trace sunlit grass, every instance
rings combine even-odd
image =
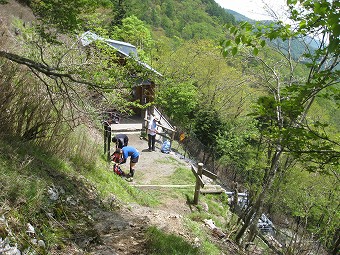
[[[194,221],[187,218],[185,222],[185,224],[191,231],[193,236],[195,236],[199,241],[199,246],[200,254],[207,254],[216,255],[223,254],[219,248],[209,239],[209,234],[206,229],[202,229],[202,222],[198,221]]]
[[[132,187],[124,180],[114,174],[107,167],[107,162],[102,158],[100,153],[75,158],[71,161],[57,155],[53,155],[34,145],[30,145],[30,151],[27,151],[28,144],[23,143],[7,142],[0,139],[0,205],[0,215],[6,215],[6,219],[10,224],[9,228],[0,229],[1,238],[8,236],[7,229],[16,236],[15,241],[21,249],[32,248],[26,232],[26,224],[29,223],[36,227],[36,237],[44,240],[47,246],[64,247],[65,238],[71,238],[79,226],[88,226],[89,220],[85,211],[77,211],[84,210],[81,203],[87,203],[89,188],[101,197],[102,202],[107,197],[113,194],[123,203],[136,202],[143,205],[153,206],[159,202],[152,195]],[[48,187],[55,187],[63,189],[66,194],[61,194],[57,201],[50,200],[48,192]],[[80,199],[77,205],[73,206],[66,202],[67,197],[76,200]]]
[[[191,170],[178,160],[169,156],[157,163],[167,164],[174,169],[173,175],[160,179],[161,183],[172,185],[190,185],[185,188],[171,188],[143,190],[133,187],[126,181],[112,172],[109,165],[101,152],[101,146],[85,139],[86,143],[79,140],[82,136],[74,136],[79,138],[68,140],[68,146],[72,146],[72,142],[78,142],[84,145],[85,151],[78,155],[81,146],[76,146],[72,149],[65,149],[65,153],[72,150],[71,159],[49,153],[38,147],[32,146],[28,154],[27,149],[28,144],[15,144],[15,148],[6,142],[0,141],[1,150],[7,152],[0,155],[0,166],[2,170],[0,174],[0,202],[7,207],[6,212],[11,215],[11,225],[22,239],[19,243],[23,248],[31,245],[25,240],[29,240],[26,235],[26,224],[30,222],[37,227],[37,237],[43,239],[47,246],[60,247],[57,249],[63,249],[69,238],[73,238],[79,227],[90,223],[86,212],[80,211],[75,211],[73,207],[64,203],[65,197],[81,197],[86,204],[89,187],[105,204],[106,199],[113,196],[120,202],[127,205],[132,202],[148,206],[157,206],[168,199],[177,199],[186,203],[191,203],[194,195],[195,178]],[[201,196],[201,200],[209,204],[209,212],[203,212],[198,204],[193,214],[185,216],[187,225],[200,240],[200,247],[193,247],[193,244],[176,235],[170,235],[152,227],[148,232],[150,248],[150,254],[220,254],[217,247],[209,241],[206,231],[202,231],[202,219],[207,218],[212,218],[220,225],[217,214],[224,215],[226,210],[219,204],[223,200],[215,197]],[[49,198],[47,189],[52,186],[62,187],[65,191],[62,200],[53,202]]]
[[[188,255],[200,254],[198,248],[193,246],[181,237],[172,234],[168,234],[154,227],[150,227],[147,232],[147,238],[149,253],[147,253],[151,255],[168,254],[175,254],[179,255],[183,254]]]
[[[158,187],[148,189],[148,194],[155,198],[159,200],[163,200],[164,201],[169,198],[176,199],[181,199],[186,202],[187,197],[193,196],[194,192],[195,178],[192,172],[188,168],[175,166],[172,167],[176,168],[173,174],[166,176],[160,177],[151,183],[153,185],[161,185]],[[182,187],[171,187],[171,185],[185,185]],[[163,184],[166,187],[162,187]]]
[[[118,199],[127,202],[137,202],[143,205],[153,206],[158,204],[158,200],[150,194],[143,191],[135,188],[129,184],[126,180],[115,174],[111,170],[111,165],[106,162],[101,162],[97,167],[95,171],[84,171],[83,175],[84,174],[87,179],[91,181],[92,184],[96,186],[102,198],[104,199],[109,196],[114,194]]]
[[[165,164],[177,165],[181,166],[185,164],[172,156],[167,156],[164,158],[162,158],[155,161],[156,163]]]
[[[170,180],[169,180],[171,184],[190,184],[195,185],[196,181],[196,179],[194,175],[190,169],[183,167],[178,167],[180,168],[176,168],[175,172],[172,174]]]

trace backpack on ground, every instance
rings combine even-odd
[[[114,164],[113,167],[113,169],[114,173],[120,176],[125,176],[125,174],[122,170],[118,164]]]
[[[166,153],[166,154],[170,153],[171,149],[171,146],[170,141],[166,140],[165,140],[162,145],[161,150],[162,153]]]
[[[122,162],[122,158],[120,153],[114,152],[111,156],[111,161],[113,161],[115,163],[120,163]]]

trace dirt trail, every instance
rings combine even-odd
[[[101,244],[92,248],[90,254],[104,255],[113,254],[147,254],[146,247],[145,230],[152,225],[169,233],[173,233],[183,237],[190,241],[194,239],[188,231],[183,226],[183,215],[190,212],[190,208],[185,199],[173,199],[169,198],[164,201],[161,201],[161,205],[156,209],[143,206],[137,204],[119,205],[119,209],[115,212],[107,212],[100,210],[92,212],[94,216],[95,228],[100,236]],[[168,183],[161,183],[163,178],[172,175],[175,170],[172,164],[166,162],[176,160],[180,166],[187,166],[189,171],[191,166],[174,153],[165,154],[160,151],[161,143],[156,143],[156,151],[152,152],[147,151],[147,141],[140,138],[139,134],[128,134],[129,138],[129,145],[136,147],[140,153],[140,158],[135,168],[136,170],[133,182],[130,184],[149,184],[153,183],[162,184]],[[127,173],[129,165],[128,162],[121,167]],[[113,199],[113,205],[117,202]]]

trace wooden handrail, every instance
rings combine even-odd
[[[173,132],[177,132],[175,131],[177,130],[169,128],[164,126],[160,124],[157,124],[157,126],[158,126],[171,131]],[[144,121],[150,122],[150,120],[145,118],[144,117]]]

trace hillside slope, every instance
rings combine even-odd
[[[193,186],[188,192],[188,199],[183,193],[180,197],[177,190],[154,190],[151,196],[156,196],[158,203],[157,207],[142,206],[144,195],[148,196],[150,192],[132,187],[126,182],[113,174],[109,165],[105,165],[105,169],[98,169],[91,165],[84,166],[77,163],[75,159],[64,160],[52,155],[40,148],[35,147],[28,142],[18,141],[14,139],[2,140],[7,134],[0,133],[1,150],[0,157],[1,174],[0,179],[0,254],[22,253],[31,254],[151,254],[150,238],[146,238],[148,229],[153,226],[167,233],[182,237],[189,244],[199,246],[200,239],[187,228],[184,223],[187,214],[198,210],[187,202],[193,194]],[[146,140],[141,140],[138,134],[131,137],[130,144],[135,146],[143,153],[136,169],[135,184],[167,184],[178,167],[187,168],[188,172],[193,178],[188,165],[180,160],[173,154],[166,155],[158,151],[154,153],[146,152],[147,144]],[[10,0],[0,6],[0,18],[1,50],[10,51],[16,45],[12,43],[20,32],[16,25],[17,19],[24,23],[33,21],[34,17],[28,7],[14,0]],[[127,193],[140,203],[131,202],[131,198],[126,201],[117,192],[117,187],[124,187]],[[88,136],[96,134],[96,146],[100,146],[101,136],[94,127],[83,135]],[[91,179],[96,173],[99,180],[107,184],[107,191],[111,194],[103,194],[102,189],[95,178]],[[98,159],[103,155],[99,153],[93,157]],[[193,185],[192,179],[188,184]],[[199,226],[203,223],[198,221]]]
[[[188,230],[183,225],[184,214],[191,212],[184,198],[168,199],[161,199],[159,207],[153,208],[139,205],[135,203],[127,203],[115,200],[115,194],[112,194],[110,204],[111,208],[115,208],[114,212],[99,210],[95,211],[93,216],[95,229],[98,231],[102,244],[98,246],[91,248],[91,254],[107,254],[108,251],[120,254],[147,254],[147,240],[145,236],[146,229],[151,226],[155,226],[160,229],[166,230],[167,232],[185,237],[189,242],[193,242],[194,238]],[[174,154],[167,155],[160,152],[150,152],[146,150],[147,146],[147,141],[141,140],[138,134],[129,135],[130,140],[129,144],[136,147],[141,153],[140,160],[136,167],[136,172],[133,184],[132,182],[127,185],[136,184],[149,184],[172,175],[176,168],[171,164],[184,164],[178,160]],[[127,172],[127,164],[121,167]]]
[[[166,235],[174,235],[183,240],[192,247],[199,247],[207,240],[226,254],[242,254],[228,238],[222,239],[214,236],[199,218],[191,223],[195,223],[200,230],[194,233],[188,226],[188,215],[198,213],[206,206],[205,214],[209,215],[210,208],[203,202],[197,207],[190,203],[194,194],[194,179],[190,170],[190,165],[174,153],[164,154],[159,151],[159,143],[156,152],[148,152],[147,147],[147,141],[140,139],[139,134],[130,134],[130,145],[135,146],[141,153],[140,160],[136,167],[136,174],[133,182],[126,182],[112,172],[109,164],[105,170],[107,176],[108,194],[103,198],[98,189],[99,185],[86,177],[86,173],[79,172],[70,175],[64,172],[60,172],[51,165],[45,165],[37,159],[31,158],[32,162],[36,162],[44,167],[36,173],[26,174],[32,178],[37,174],[52,184],[45,190],[40,190],[50,198],[35,208],[31,208],[32,214],[19,222],[15,222],[17,215],[10,215],[16,210],[25,210],[25,201],[16,201],[13,196],[12,201],[5,201],[0,209],[1,220],[0,225],[0,254],[11,254],[16,251],[34,252],[29,254],[149,254],[161,254],[150,243],[150,228],[154,227]],[[184,191],[173,188],[152,187],[150,191],[140,187],[133,188],[134,185],[149,184],[165,185],[172,184],[172,178],[179,168],[193,178],[183,179],[180,184],[189,185]],[[157,199],[158,203],[152,207],[123,200],[116,190],[116,186],[123,186],[128,193],[135,197],[153,196]],[[0,162],[2,166],[7,165],[6,155],[15,155],[8,146],[2,146]],[[127,170],[128,165],[122,165],[123,170]],[[24,167],[20,173],[24,179]],[[8,172],[7,168],[2,168],[3,173]],[[227,220],[222,216],[221,221]]]

